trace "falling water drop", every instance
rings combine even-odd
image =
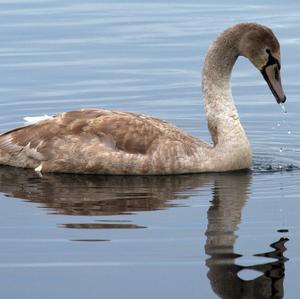
[[[287,113],[287,111],[283,103],[280,103],[281,109],[283,113]]]

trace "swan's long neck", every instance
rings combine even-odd
[[[210,131],[214,145],[215,146],[222,144],[223,145],[229,142],[233,143],[236,139],[239,143],[242,140],[248,140],[240,123],[238,114],[232,96],[230,82],[233,65],[234,65],[239,55],[238,47],[240,36],[235,32],[229,29],[222,34],[213,44],[210,48],[206,57],[203,69],[203,76],[202,85],[205,102],[205,107],[207,118],[209,131]]]

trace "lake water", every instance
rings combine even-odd
[[[242,122],[253,147],[254,163],[252,171],[239,173],[188,175],[157,177],[123,177],[64,175],[46,175],[40,177],[32,171],[0,167],[0,297],[9,299],[62,298],[141,298],[145,299],[186,298],[299,298],[297,286],[300,273],[300,197],[300,119],[299,90],[300,46],[300,4],[295,1],[265,3],[255,0],[250,6],[237,1],[165,1],[148,1],[0,0],[0,131],[22,125],[23,117],[56,113],[86,107],[97,107],[141,112],[165,119],[201,138],[209,141],[200,88],[201,68],[207,48],[219,32],[238,22],[253,21],[272,27],[281,43],[283,84],[287,96],[286,113],[282,112],[261,76],[247,60],[240,58],[234,69],[232,81],[233,92]]]

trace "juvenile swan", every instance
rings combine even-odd
[[[109,174],[173,174],[207,172],[222,172],[250,168],[252,159],[250,146],[242,126],[231,94],[230,81],[232,68],[239,55],[247,57],[262,74],[278,103],[283,103],[286,99],[281,83],[280,74],[280,45],[270,28],[258,24],[244,23],[232,27],[223,32],[216,40],[209,49],[204,63],[202,81],[208,127],[212,137],[213,144],[209,144],[198,139],[162,120],[148,116],[127,112],[110,111],[99,109],[83,109],[79,111],[67,112],[41,120],[36,123],[9,131],[0,135],[0,164],[26,168],[33,168],[37,171],[45,172],[86,173]]]

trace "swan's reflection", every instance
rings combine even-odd
[[[4,192],[9,196],[30,200],[59,213],[70,215],[116,215],[133,213],[139,211],[150,211],[169,208],[181,202],[174,203],[173,199],[184,199],[195,193],[195,189],[212,188],[213,198],[207,215],[208,221],[205,250],[209,257],[206,262],[208,269],[208,277],[215,293],[221,298],[235,299],[246,298],[283,298],[284,264],[286,260],[283,255],[285,248],[286,239],[281,239],[270,245],[275,251],[256,255],[273,258],[272,262],[244,267],[237,264],[239,255],[234,252],[237,228],[241,221],[241,211],[248,197],[251,181],[251,173],[209,174],[169,176],[97,176],[75,175],[59,175],[51,174],[40,177],[32,171],[6,167],[0,167],[0,192]],[[63,226],[70,228],[141,228],[141,226],[130,223],[113,223],[102,221],[102,223],[94,223],[86,224],[70,223]],[[261,272],[261,276],[255,279],[245,281],[238,276],[239,272],[245,269],[251,269]]]
[[[69,215],[90,215],[94,216],[103,215],[117,215],[135,213],[133,212],[160,210],[177,205],[173,202],[169,200],[188,198],[194,189],[211,183],[211,176],[188,175],[170,176],[113,176],[91,175],[51,174],[47,174],[40,177],[32,170],[21,169],[10,167],[0,167],[0,192],[6,193],[9,196],[29,200],[33,202],[38,203],[58,213]]]
[[[287,259],[283,255],[285,249],[285,243],[288,239],[282,238],[270,245],[274,250],[266,253],[256,254],[254,255],[273,259],[268,263],[258,264],[245,267],[238,264],[238,259],[241,255],[234,252],[234,245],[237,237],[235,233],[241,221],[241,211],[247,199],[249,186],[251,177],[247,175],[236,175],[232,174],[231,176],[222,176],[215,180],[212,204],[207,212],[208,224],[206,232],[207,237],[205,247],[206,254],[211,257],[207,259],[206,264],[209,270],[207,275],[211,283],[212,288],[219,297],[225,299],[256,298],[254,299],[267,298],[283,298],[283,284],[285,268],[284,264]],[[257,278],[250,280],[243,280],[239,276],[242,270],[256,270],[259,275]]]

